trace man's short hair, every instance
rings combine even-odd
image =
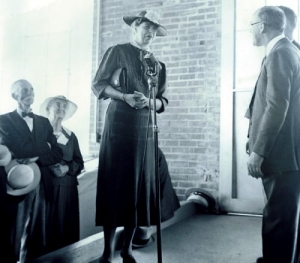
[[[287,22],[288,22],[293,30],[296,28],[297,22],[297,16],[294,11],[290,8],[285,6],[277,6],[282,10],[283,10],[284,13],[286,17]]]
[[[284,12],[279,8],[275,6],[265,6],[258,10],[258,16],[265,25],[271,29],[274,30],[278,31],[282,33],[284,31],[286,23],[286,18]]]
[[[16,92],[17,94],[19,90],[23,87],[27,85],[28,85],[32,86],[31,85],[27,80],[23,79],[20,79],[16,81],[11,85],[11,95],[15,100],[16,98]]]

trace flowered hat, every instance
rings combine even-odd
[[[129,27],[136,19],[141,18],[142,18],[149,21],[159,27],[158,28],[156,35],[159,36],[166,36],[167,34],[167,30],[161,25],[159,21],[160,19],[160,15],[156,11],[150,10],[140,11],[136,16],[124,16],[123,19],[127,25],[128,23]]]

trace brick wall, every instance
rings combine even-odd
[[[99,41],[96,42],[97,31],[94,35],[94,52],[99,44],[99,57],[95,53],[94,60],[93,77],[96,70],[96,60],[102,56],[106,49],[112,45],[129,41],[129,28],[122,20],[123,15],[134,15],[145,9],[153,9],[158,11],[162,17],[161,23],[167,28],[169,33],[167,37],[157,37],[151,49],[157,58],[166,64],[169,84],[167,95],[169,101],[169,105],[165,113],[158,115],[159,136],[159,145],[165,154],[168,162],[172,181],[180,200],[185,200],[184,194],[186,189],[193,187],[198,187],[210,190],[217,198],[219,177],[220,99],[220,68],[221,46],[221,0],[163,0],[159,1],[143,0],[101,0]],[[103,125],[103,118],[107,103],[102,101],[97,106],[94,96],[92,96],[90,149],[93,154],[98,155],[99,144],[95,142],[96,138],[95,131],[96,112],[99,112],[98,120],[99,134]],[[98,11],[97,0],[95,0],[95,15]]]

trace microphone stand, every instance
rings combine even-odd
[[[162,263],[162,257],[161,234],[161,208],[160,195],[161,197],[160,190],[160,179],[158,165],[158,130],[156,114],[156,84],[152,82],[151,78],[157,75],[157,62],[155,62],[154,69],[153,71],[152,67],[148,67],[148,69],[146,72],[147,76],[149,76],[148,80],[148,84],[150,93],[149,104],[149,110],[151,110],[150,101],[152,97],[153,101],[153,133],[154,155],[155,177],[156,181],[156,210],[157,226],[156,224],[157,232],[157,249],[158,263]]]

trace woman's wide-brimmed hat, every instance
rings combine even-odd
[[[141,18],[142,18],[149,21],[159,27],[158,28],[156,35],[159,36],[165,36],[167,35],[167,31],[160,23],[160,15],[156,11],[150,10],[140,11],[136,16],[124,16],[123,19],[126,24],[130,26],[136,19]]]
[[[65,113],[64,121],[70,118],[71,118],[76,111],[78,107],[75,103],[69,100],[64,96],[60,95],[57,96],[51,97],[50,97],[45,100],[41,105],[40,108],[40,114],[45,117],[48,117],[48,114],[47,109],[49,105],[50,102],[54,100],[60,100],[64,101],[68,103],[68,107]]]
[[[0,166],[4,166],[8,165],[8,164],[11,160],[11,154],[7,147],[3,145],[0,145]]]
[[[210,211],[215,209],[216,203],[216,202],[214,198],[210,192],[200,188],[191,188],[187,190],[186,189],[185,195],[187,199],[187,201],[191,201],[198,204],[206,210],[208,210]]]
[[[7,174],[7,181],[6,186],[7,194],[14,196],[19,196],[27,194],[36,188],[39,184],[41,177],[40,169],[35,162],[27,164],[19,164],[15,158],[9,164],[5,166],[5,170]]]

